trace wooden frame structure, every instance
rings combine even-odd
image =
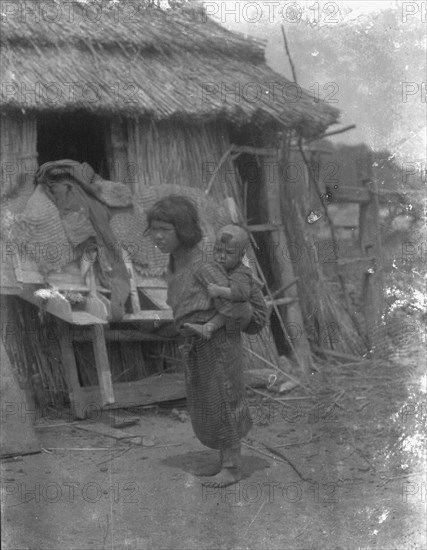
[[[2,288],[2,293],[18,296],[25,301],[39,307],[41,311],[54,316],[57,324],[63,367],[73,414],[77,418],[85,418],[93,409],[110,408],[121,408],[151,403],[164,399],[181,398],[185,397],[183,376],[176,373],[169,373],[152,376],[135,382],[113,383],[111,373],[107,348],[107,341],[144,341],[163,340],[162,336],[150,335],[150,329],[172,321],[172,311],[165,305],[166,285],[162,280],[153,278],[142,278],[136,275],[131,261],[125,260],[131,282],[131,312],[125,313],[122,322],[138,323],[145,331],[136,335],[128,330],[112,331],[108,329],[109,303],[109,291],[96,284],[93,265],[90,269],[85,282],[68,274],[52,274],[45,279],[38,271],[36,264],[30,260],[21,262],[17,253],[13,258],[13,272],[8,274],[9,286]],[[98,386],[81,386],[74,348],[74,343],[86,342],[92,345],[98,381]],[[142,309],[140,305],[139,292],[143,292],[153,302],[153,309]],[[84,297],[83,304],[74,305],[65,297],[71,292],[80,294]],[[40,299],[36,292],[43,288],[47,297]],[[56,289],[50,292],[46,285]]]

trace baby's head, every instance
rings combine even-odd
[[[228,271],[236,267],[241,261],[249,244],[249,236],[245,229],[237,225],[230,224],[223,227],[217,233],[214,251],[214,257],[217,262],[223,265],[226,270]]]

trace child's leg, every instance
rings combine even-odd
[[[207,340],[209,340],[214,332],[220,328],[225,325],[225,317],[218,313],[211,320],[204,324],[188,323],[183,324],[184,327],[191,330],[196,334]]]

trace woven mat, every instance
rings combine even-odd
[[[157,186],[143,186],[133,201],[135,205],[131,208],[112,208],[110,225],[119,245],[123,246],[140,274],[147,277],[157,277],[163,275],[167,267],[168,256],[156,249],[148,235],[143,235],[147,227],[146,213],[157,200],[172,193],[184,195],[193,200],[198,209],[205,241],[213,242],[217,230],[230,221],[227,209],[212,198],[207,199],[203,192],[195,188],[164,184]],[[9,227],[12,240],[16,241],[21,251],[36,251],[36,262],[43,272],[59,271],[71,261],[76,259],[74,250],[66,235],[57,207],[45,194],[40,187],[36,187],[30,196],[25,197],[26,203],[24,207],[22,197],[8,207],[7,212],[2,209],[2,219]]]

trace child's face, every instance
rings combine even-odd
[[[244,249],[239,243],[235,243],[231,242],[225,243],[220,241],[216,241],[214,249],[214,258],[216,262],[220,263],[224,267],[227,272],[237,266],[241,261],[244,254]]]
[[[156,247],[163,253],[173,253],[180,246],[180,242],[176,234],[175,228],[172,224],[161,221],[153,221],[150,226],[149,233]]]

